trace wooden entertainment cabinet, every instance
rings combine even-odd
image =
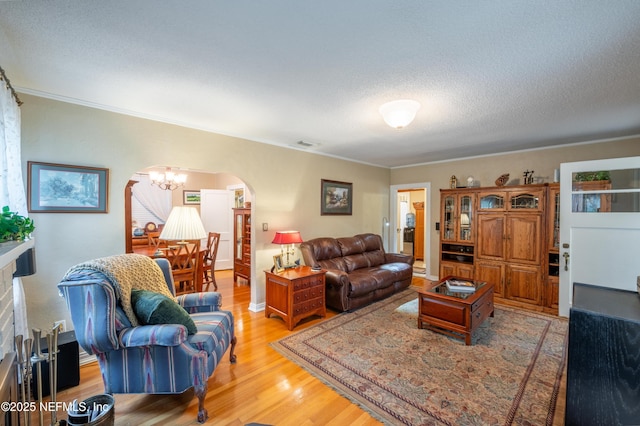
[[[559,228],[559,184],[532,184],[526,185],[496,187],[447,189],[441,190],[440,267],[440,279],[450,275],[494,283],[494,300],[521,307],[554,314],[558,314],[558,259],[557,232]]]

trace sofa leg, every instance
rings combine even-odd
[[[198,399],[198,412],[197,419],[198,423],[203,423],[207,421],[208,417],[208,411],[204,406],[204,402],[205,398],[208,388],[207,382],[204,382],[203,386],[198,386],[194,387],[195,393]]]
[[[231,341],[230,354],[230,362],[232,363],[236,363],[236,356],[234,353],[235,348],[237,341],[237,339],[235,335]]]

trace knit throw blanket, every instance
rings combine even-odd
[[[136,254],[122,254],[91,260],[77,265],[68,270],[63,280],[73,273],[89,270],[99,272],[105,275],[113,285],[122,307],[127,317],[133,326],[140,325],[131,305],[131,289],[147,290],[162,294],[174,300],[175,298],[168,288],[163,272],[153,259],[147,256]]]

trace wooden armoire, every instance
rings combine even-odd
[[[532,184],[526,185],[479,188],[441,189],[440,264],[440,278],[450,275],[494,283],[495,300],[529,309],[557,314],[558,281],[557,276],[557,248],[554,244],[553,227],[560,223],[557,215],[558,189],[555,185],[550,198],[549,184]]]

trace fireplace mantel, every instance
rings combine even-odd
[[[14,323],[13,279],[13,275],[16,268],[16,259],[23,253],[29,249],[34,247],[34,239],[21,242],[8,242],[0,243],[0,360],[8,353],[14,351],[15,334]]]
[[[13,241],[0,243],[0,269],[2,269],[9,264],[14,261],[24,252],[30,248],[34,248],[34,238],[23,242]]]

